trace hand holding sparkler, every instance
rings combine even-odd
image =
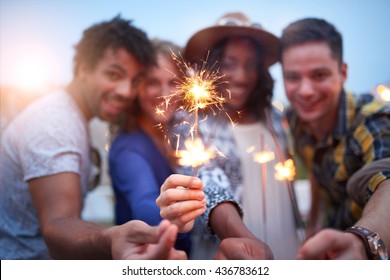
[[[194,224],[195,219],[206,211],[206,202],[204,192],[202,191],[203,187],[202,181],[198,178],[190,176],[175,174],[173,174],[166,179],[161,188],[160,194],[156,201],[156,202],[160,209],[160,213],[161,217],[170,221],[178,226],[180,232],[187,232],[191,230]]]

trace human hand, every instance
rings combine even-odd
[[[301,247],[297,255],[297,259],[303,260],[304,259],[318,259],[325,260],[323,259],[338,260],[367,259],[364,246],[361,240],[353,234],[332,229],[324,229],[307,240]]]
[[[174,246],[176,240],[178,229],[176,225],[170,223],[169,221],[163,220],[158,226],[154,227],[148,225],[142,221],[136,220],[132,220],[122,225],[110,228],[111,244],[112,255],[113,259],[132,259],[136,260],[147,259],[187,259],[186,253],[175,249]]]
[[[267,245],[256,238],[247,238],[242,237],[240,238],[226,238],[221,241],[219,248],[217,252],[214,257],[215,260],[269,260],[274,258],[271,250]]]
[[[187,232],[191,230],[194,224],[194,220],[199,216],[206,211],[206,202],[204,193],[202,190],[203,186],[202,182],[199,178],[185,175],[173,174],[166,179],[161,188],[160,194],[156,201],[156,202],[160,209],[160,214],[162,218],[167,219],[178,226],[180,232]]]

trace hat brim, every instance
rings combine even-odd
[[[203,29],[194,34],[188,41],[184,51],[184,56],[190,63],[200,63],[206,59],[209,51],[213,47],[222,40],[227,37],[236,36],[247,36],[256,40],[263,47],[265,54],[264,53],[265,61],[265,66],[268,67],[275,63],[278,59],[278,38],[270,33],[259,28],[239,26],[215,26]]]

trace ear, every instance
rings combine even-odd
[[[347,73],[348,67],[347,63],[342,63],[340,71],[341,73],[343,83],[345,83],[347,79]]]
[[[78,77],[82,79],[84,77],[85,77],[88,72],[90,72],[86,64],[82,62],[81,62],[78,68],[77,75]]]

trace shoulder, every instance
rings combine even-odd
[[[109,158],[110,164],[114,164],[114,162],[120,162],[124,160],[128,160],[130,156],[131,157],[144,158],[148,158],[150,153],[153,153],[155,150],[154,145],[151,139],[142,131],[138,130],[133,132],[123,132],[119,133],[112,143],[110,149],[109,154]]]
[[[367,126],[371,131],[370,127],[374,126],[373,130],[379,129],[382,127],[390,127],[390,106],[383,101],[376,98],[370,94],[363,94],[355,96],[356,108],[356,116],[355,120],[356,124],[356,128],[360,126]]]
[[[58,92],[47,95],[32,103],[11,122],[7,127],[5,131],[9,140],[15,143],[20,143],[20,145],[33,146],[40,146],[49,147],[53,145],[61,145],[72,142],[75,145],[87,136],[87,123],[77,107],[66,93],[62,92]]]

